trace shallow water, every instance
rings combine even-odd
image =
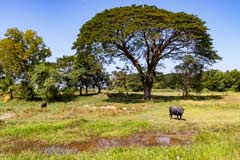
[[[191,143],[189,135],[188,135],[166,134],[166,135],[150,131],[152,132],[143,132],[132,135],[126,137],[114,138],[95,138],[89,141],[85,142],[73,142],[68,144],[62,145],[57,145],[49,146],[44,148],[44,153],[51,154],[60,154],[73,153],[77,153],[83,151],[94,151],[102,149],[107,149],[115,147],[127,147],[138,146],[143,147],[160,146],[164,146],[183,145],[187,145]]]
[[[103,138],[97,137],[93,138],[88,141],[84,142],[74,142],[63,144],[58,144],[50,145],[38,140],[33,141],[29,141],[25,140],[25,141],[17,139],[6,142],[9,146],[4,149],[3,152],[18,153],[25,151],[39,151],[50,155],[53,154],[68,154],[66,153],[74,154],[85,151],[97,151],[103,149],[109,149],[115,147],[131,147],[136,146],[141,147],[164,146],[168,147],[178,145],[187,145],[191,144],[191,137],[192,133],[180,134],[163,134],[157,131],[143,131],[145,132],[136,133],[132,135],[123,137],[117,137]]]

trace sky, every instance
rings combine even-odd
[[[76,52],[70,48],[72,48],[72,44],[76,39],[82,25],[93,17],[98,13],[111,8],[122,6],[128,6],[134,4],[141,4],[154,5],[160,8],[176,12],[184,12],[197,15],[204,21],[206,22],[206,26],[210,29],[209,32],[213,39],[213,44],[214,48],[223,59],[209,68],[219,69],[223,71],[235,69],[240,70],[240,37],[240,0],[0,0],[0,39],[4,38],[4,34],[8,28],[16,27],[23,31],[27,29],[31,29],[37,32],[43,39],[45,43],[52,50],[52,57],[48,60],[54,61],[59,57],[66,55],[72,55]],[[165,61],[165,68],[162,69],[163,72],[172,72],[173,70],[174,63],[170,61]],[[107,67],[107,71],[111,71],[115,69],[112,65]]]

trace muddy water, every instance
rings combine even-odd
[[[135,134],[130,136],[117,138],[96,138],[91,140],[87,142],[73,142],[69,144],[61,145],[57,145],[46,147],[44,148],[43,152],[49,154],[60,154],[73,153],[77,153],[83,151],[95,151],[101,149],[108,149],[114,147],[129,147],[136,146],[143,147],[160,146],[164,146],[183,145],[187,145],[191,143],[189,135],[184,135],[168,134],[164,135],[157,132],[151,132],[143,132]]]
[[[1,151],[11,153],[19,153],[23,151],[39,151],[50,155],[53,154],[65,154],[70,153],[75,154],[84,151],[97,151],[101,149],[109,149],[115,147],[130,147],[137,146],[141,147],[164,146],[185,145],[189,145],[191,142],[191,136],[195,133],[181,134],[163,134],[157,131],[145,131],[128,136],[124,137],[100,138],[99,137],[93,138],[89,141],[85,142],[73,142],[66,144],[62,144],[50,145],[39,140],[31,141],[17,139],[13,140],[6,140],[6,144],[9,144]],[[1,143],[0,148],[1,150]]]

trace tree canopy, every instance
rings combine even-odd
[[[98,13],[97,15],[83,25],[77,38],[73,45],[73,49],[75,49],[79,52],[89,47],[93,53],[101,55],[105,59],[111,59],[114,57],[118,57],[123,60],[132,64],[140,74],[142,83],[144,87],[144,99],[151,99],[151,91],[153,84],[155,73],[160,61],[167,58],[177,59],[181,59],[185,53],[192,54],[196,56],[205,63],[209,64],[213,63],[217,60],[221,59],[213,48],[211,38],[207,31],[208,29],[203,21],[195,15],[187,14],[182,12],[176,13],[168,11],[163,9],[159,9],[154,6],[149,6],[145,5],[141,6],[137,6],[133,5],[133,6],[115,8]]]

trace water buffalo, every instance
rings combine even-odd
[[[45,101],[44,100],[41,104],[41,108],[47,108],[47,102]]]
[[[170,119],[172,119],[172,115],[176,115],[177,117],[177,119],[181,119],[184,112],[184,108],[182,107],[174,106],[170,106],[169,109],[169,113]]]

